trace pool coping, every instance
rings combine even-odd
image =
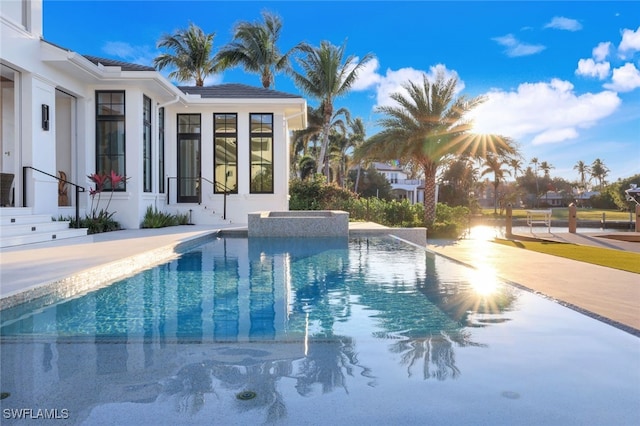
[[[0,298],[0,311],[14,307],[21,304],[41,300],[45,304],[49,304],[109,285],[115,281],[125,278],[157,265],[165,263],[178,257],[183,252],[208,240],[214,239],[218,235],[219,229],[208,233],[192,236],[158,248],[85,269],[67,276],[13,292]]]

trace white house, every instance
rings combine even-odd
[[[28,207],[34,212],[55,217],[73,215],[77,205],[82,216],[92,207],[89,191],[95,185],[88,178],[90,174],[115,172],[128,178],[124,186],[115,191],[109,209],[123,228],[138,228],[148,205],[169,213],[190,213],[195,224],[247,223],[247,212],[259,210],[288,210],[289,131],[306,128],[306,100],[299,95],[236,84],[202,87],[177,87],[151,67],[80,55],[43,39],[42,0],[0,1],[1,22],[0,45],[1,97],[1,172],[11,189],[3,191],[3,206]],[[74,183],[88,190],[76,196]],[[67,183],[59,182],[60,172],[64,173]]]
[[[424,179],[409,179],[406,173],[403,169],[385,163],[375,162],[373,165],[376,171],[384,176],[391,185],[392,189],[392,193],[395,199],[400,200],[407,199],[413,204],[422,204],[424,201]]]

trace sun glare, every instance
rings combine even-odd
[[[498,278],[495,269],[488,267],[482,267],[478,269],[469,269],[468,273],[469,277],[468,278],[472,288],[477,295],[484,296],[489,296],[496,292],[498,288]]]

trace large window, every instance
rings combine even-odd
[[[165,193],[165,180],[164,182],[165,166],[164,150],[165,142],[165,111],[164,107],[159,109],[158,128],[159,126],[158,141],[158,193]]]
[[[151,112],[151,99],[144,95],[143,100],[143,192],[152,192],[152,167],[151,144]]]
[[[250,193],[274,193],[273,178],[273,114],[255,114],[250,114],[250,184]]]
[[[215,193],[222,193],[226,192],[237,193],[238,188],[237,173],[237,114],[214,114],[214,171]]]
[[[178,114],[178,133],[177,137],[178,149],[178,202],[183,203],[193,203],[200,202],[200,173],[201,175],[200,162],[201,128],[201,118],[200,114]]]
[[[96,173],[103,173],[108,174],[112,171],[122,176],[126,176],[125,163],[125,91],[96,91]],[[122,182],[115,190],[125,190],[126,183]],[[104,188],[111,190],[109,181]]]

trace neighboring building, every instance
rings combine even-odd
[[[382,174],[390,182],[394,199],[400,200],[407,199],[413,204],[422,204],[424,201],[424,179],[408,179],[405,171],[400,168],[383,163],[375,162],[373,166],[377,172]]]
[[[289,131],[306,128],[306,100],[297,95],[237,84],[202,87],[177,87],[151,67],[81,55],[43,40],[42,0],[1,2],[0,64],[1,78],[1,173],[14,181],[4,203],[9,206],[30,206],[34,213],[49,214],[53,217],[72,215],[77,204],[83,215],[91,208],[89,175],[98,172],[124,174],[128,179],[124,187],[114,193],[109,209],[124,228],[138,228],[149,205],[168,213],[190,213],[195,224],[247,223],[247,212],[262,210],[288,210],[289,148]],[[60,171],[70,181],[88,189],[77,198],[72,185],[62,185],[50,175],[60,176]],[[59,190],[64,190],[65,196],[59,196]]]

